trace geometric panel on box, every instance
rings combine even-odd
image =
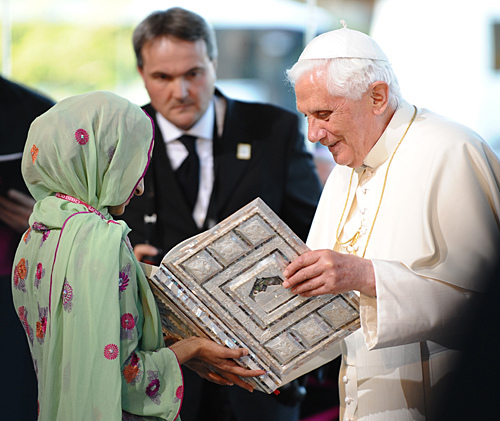
[[[242,347],[249,349],[249,355],[238,360],[239,364],[249,368],[266,370],[267,374],[258,378],[244,379],[258,390],[270,393],[284,384],[284,376],[289,382],[297,368],[307,363],[312,369],[325,362],[316,356],[330,348],[359,327],[358,299],[354,293],[305,298],[293,294],[282,286],[284,269],[294,259],[308,250],[307,246],[293,233],[261,199],[257,199],[228,218],[207,231],[178,245],[165,256],[160,267],[150,279],[160,310],[165,333],[175,338],[195,335],[208,337],[231,348]]]

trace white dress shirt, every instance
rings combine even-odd
[[[206,216],[212,191],[214,179],[213,144],[213,135],[215,116],[215,108],[212,101],[206,111],[195,125],[185,132],[176,127],[158,112],[156,114],[158,125],[166,145],[167,152],[173,170],[176,171],[188,155],[188,151],[178,138],[184,134],[192,135],[196,137],[196,147],[200,163],[200,181],[197,200],[193,212],[193,218],[200,229],[203,226]]]

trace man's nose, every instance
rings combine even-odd
[[[188,93],[188,83],[185,79],[184,77],[179,77],[174,80],[174,84],[173,89],[174,89],[173,94],[177,99],[182,99],[186,97]]]
[[[326,131],[319,122],[315,119],[309,119],[308,124],[308,140],[313,143],[317,143],[318,142],[325,137],[326,137],[327,132]]]

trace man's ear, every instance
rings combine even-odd
[[[143,69],[139,66],[137,66],[137,70],[139,74],[140,74],[144,81],[144,73]]]
[[[389,103],[389,87],[387,83],[382,81],[378,81],[373,83],[370,87],[370,97],[374,112],[378,115],[382,114],[387,108]]]

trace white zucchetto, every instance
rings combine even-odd
[[[342,20],[343,28],[327,32],[320,35],[313,39],[305,48],[298,60],[317,59],[354,58],[371,59],[385,61],[389,61],[387,57],[378,44],[369,36],[359,31],[348,29]]]

